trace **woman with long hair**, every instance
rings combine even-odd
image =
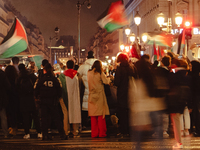
[[[107,129],[106,126],[105,115],[109,115],[109,110],[106,97],[104,90],[104,84],[108,84],[110,83],[110,79],[105,76],[107,75],[104,74],[101,61],[97,60],[96,60],[93,65],[91,70],[89,70],[87,75],[88,81],[89,90],[88,109],[88,114],[91,118],[91,137],[95,138],[96,137],[104,137],[108,136],[106,134]]]

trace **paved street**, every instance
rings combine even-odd
[[[124,139],[112,137],[108,138],[97,138],[93,139],[89,137],[90,133],[85,133],[79,138],[69,138],[69,140],[63,141],[60,140],[58,134],[54,135],[53,141],[42,141],[41,139],[37,139],[35,134],[31,134],[31,139],[26,140],[22,138],[24,134],[18,134],[16,138],[10,139],[3,139],[3,137],[1,134],[0,139],[0,150],[8,150],[12,149],[17,150],[49,150],[53,149],[60,150],[69,150],[67,149],[76,150],[128,150],[135,149],[136,143],[131,141],[129,138],[122,138]],[[142,149],[147,150],[157,150],[162,149],[168,150],[172,149],[172,146],[175,142],[173,138],[169,138],[165,139],[161,142],[157,141],[154,137],[144,142],[142,142]],[[200,148],[200,137],[184,137],[183,140],[184,150],[199,150]]]

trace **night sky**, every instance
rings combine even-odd
[[[54,36],[54,30],[57,25],[60,29],[60,35],[77,35],[77,17],[78,11],[76,7],[76,2],[77,4],[78,0],[9,0],[17,10],[31,22],[39,27],[45,39],[45,44],[46,42],[49,46],[49,38],[50,36]],[[89,42],[89,40],[94,34],[97,30],[98,25],[96,22],[97,18],[104,12],[111,2],[118,1],[116,0],[91,0],[91,5],[92,5],[91,9],[87,9],[87,2],[81,9],[81,46],[87,46]],[[81,4],[84,0],[80,0]],[[55,44],[55,40],[53,43]]]

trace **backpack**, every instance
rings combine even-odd
[[[34,86],[32,81],[30,77],[25,77],[27,78],[22,78],[20,82],[20,90],[22,93],[20,94],[27,95],[34,93],[33,92],[33,86]]]

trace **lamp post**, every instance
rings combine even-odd
[[[57,26],[54,30],[55,32],[55,36],[49,38],[50,40],[50,64],[52,64],[52,50],[51,47],[53,38],[54,39],[58,40],[58,35],[60,30]]]
[[[120,46],[120,50],[123,51],[125,48],[124,44],[121,44]]]
[[[183,18],[182,13],[181,15],[178,11],[175,16],[177,16],[175,18],[175,22],[177,25],[178,29],[178,33],[179,33],[179,29],[181,24],[182,24]]]
[[[112,57],[113,63],[114,64],[116,57],[114,56]]]
[[[135,34],[133,32],[129,37],[130,40],[133,45],[133,42],[135,42]]]
[[[139,38],[139,26],[141,22],[141,16],[140,16],[138,11],[137,11],[134,17],[134,21],[137,26],[137,38]]]
[[[148,38],[148,37],[145,33],[142,37],[142,40],[145,44],[147,42]]]
[[[127,35],[127,45],[128,43],[128,38],[130,34],[131,30],[128,26],[125,30],[125,34]]]
[[[162,27],[164,23],[164,15],[161,11],[158,15],[157,21],[160,27],[160,31],[162,31]]]
[[[76,6],[78,10],[78,65],[80,62],[80,19],[81,5],[82,7],[85,3],[89,3],[87,5],[88,10],[89,9],[91,8],[90,0],[86,0],[82,3],[81,3],[78,1],[76,5]]]
[[[180,26],[182,23],[183,19],[182,14],[181,15],[178,11],[175,16],[175,23],[177,26],[179,31]],[[162,27],[164,23],[165,17],[164,19],[164,15],[161,11],[158,15],[157,19],[157,23],[158,23],[160,27],[160,31],[162,31]],[[171,18],[168,18],[167,29],[168,32],[171,33]],[[170,3],[172,2],[169,0],[169,4]]]

